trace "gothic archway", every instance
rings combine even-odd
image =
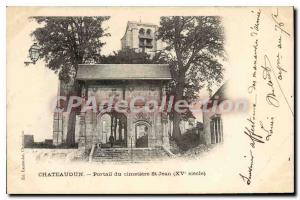
[[[103,144],[105,144],[109,143],[109,137],[113,135],[114,141],[114,147],[127,147],[127,116],[122,113],[112,112],[109,112],[105,113],[100,113],[98,116],[97,125],[98,123],[98,128],[97,133],[98,131],[99,140],[97,140]]]
[[[149,142],[149,135],[151,132],[151,125],[146,121],[142,120],[135,122],[135,147],[138,148],[145,148],[149,147],[148,140]]]
[[[100,143],[104,144],[108,143],[110,135],[111,135],[111,115],[107,113],[104,114],[98,117],[97,122],[98,129],[97,127],[97,135],[96,133],[97,138]]]

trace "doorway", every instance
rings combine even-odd
[[[127,147],[127,118],[124,114],[113,112],[109,113],[106,113],[98,117],[98,141],[101,142],[102,146],[105,147],[111,147],[109,139],[111,135],[112,137],[113,135],[113,147],[117,147],[118,148],[123,147]]]
[[[140,121],[136,123],[135,128],[135,144],[136,148],[147,148],[149,146],[148,143],[148,139],[150,131],[150,125],[145,121]]]

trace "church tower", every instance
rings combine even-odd
[[[158,26],[154,24],[148,23],[129,21],[127,24],[126,30],[124,35],[121,40],[121,44],[122,50],[129,49],[133,49],[138,52],[144,52],[149,54],[152,56],[158,51],[161,49],[159,42],[157,41],[157,37],[156,35],[158,30]]]

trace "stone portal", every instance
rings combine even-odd
[[[114,137],[114,147],[141,148],[150,148],[164,146],[169,148],[169,142],[166,115],[165,110],[157,111],[151,111],[153,104],[148,104],[145,102],[155,102],[157,107],[162,106],[162,100],[166,98],[166,91],[165,87],[171,77],[168,65],[152,64],[116,64],[104,65],[79,65],[78,73],[76,78],[81,88],[81,95],[84,99],[95,98],[97,105],[97,110],[90,110],[80,113],[80,122],[77,129],[80,130],[78,147],[84,149],[90,149],[92,145],[101,143],[104,146],[108,146],[110,137]],[[128,103],[125,107],[125,112],[120,112],[110,107],[119,101],[124,101]],[[132,100],[135,107],[146,108],[140,112],[134,112],[128,108]],[[143,97],[142,101],[134,101],[135,98]]]

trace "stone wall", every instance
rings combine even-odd
[[[203,112],[203,138],[201,139],[204,139],[205,144],[211,144],[211,137],[210,122],[211,121],[210,118],[213,114],[212,112]]]
[[[155,100],[160,103],[161,98],[162,94],[162,87],[158,84],[152,84],[145,82],[139,84],[135,83],[130,83],[126,85],[97,85],[94,83],[87,86],[87,96],[95,96],[98,105],[104,101],[108,101],[110,97],[115,97],[119,99],[126,99],[128,102],[135,97],[140,96],[144,96],[146,101],[151,100]],[[127,118],[127,147],[131,146],[135,147],[136,142],[135,129],[138,124],[143,123],[147,126],[149,130],[148,135],[148,147],[164,146],[168,147],[169,145],[167,120],[163,121],[162,116],[161,118],[162,113],[156,112],[148,113],[144,112],[140,113],[132,113],[130,112],[125,114]],[[81,134],[81,138],[80,147],[83,143],[82,137],[85,137],[85,148],[87,149],[91,148],[92,144],[96,144],[98,142],[99,128],[99,119],[98,119],[101,115],[90,110],[85,113],[84,119],[85,127]],[[81,129],[77,127],[78,131]],[[81,124],[78,126],[82,126]]]
[[[29,149],[25,149],[25,154],[26,159],[29,159],[39,161],[55,162],[60,160],[61,161],[71,161],[80,159],[84,159],[84,156],[80,150],[76,149],[35,149],[31,148]]]

